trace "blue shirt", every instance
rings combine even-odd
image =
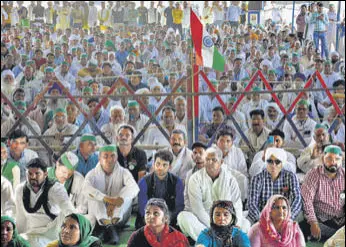
[[[321,31],[327,31],[328,29],[329,20],[328,19],[328,15],[324,13],[321,13],[316,12],[312,14],[312,19],[311,23],[315,24],[314,25],[314,31],[318,32]],[[321,14],[325,15],[323,20],[317,19]]]
[[[75,154],[78,156],[79,160],[76,171],[77,171],[83,175],[85,177],[88,172],[94,168],[95,168],[98,162],[98,155],[95,153],[93,153],[86,161],[84,158],[81,154],[79,148],[75,152]]]
[[[23,73],[22,67],[19,65],[15,66],[12,70],[13,74],[14,72],[15,77],[17,77],[22,71]]]
[[[109,123],[110,119],[108,113],[102,107],[101,110],[101,114],[99,118],[96,123],[96,125],[101,131],[102,126]],[[98,134],[96,131],[95,127],[89,123],[85,126],[85,133],[89,133]],[[83,114],[80,114],[77,119],[78,123],[82,124],[84,122],[85,118]],[[91,118],[93,119],[91,121],[95,122],[95,118]]]
[[[126,50],[122,52],[121,51],[117,51],[115,55],[116,58],[118,62],[122,67],[123,68],[127,58],[128,54],[128,53]]]
[[[61,65],[64,60],[64,56],[62,54],[58,57],[55,57],[54,62],[55,65],[57,66]]]
[[[240,7],[239,6],[231,5],[230,5],[227,12],[227,17],[226,17],[228,21],[237,22],[239,22],[239,18],[242,11]]]
[[[278,194],[285,196],[291,203],[291,218],[295,219],[301,211],[302,203],[302,198],[299,183],[297,178],[295,174],[289,171],[282,169],[277,179],[273,181],[271,176],[266,168],[262,172],[252,178],[249,189],[248,202],[248,212],[249,210],[248,218],[253,224],[259,220],[260,213],[264,207],[271,196]]]
[[[204,229],[199,235],[197,240],[196,245],[200,244],[206,247],[222,247],[222,243],[219,242],[221,241],[217,241],[217,239],[210,234],[209,229]],[[238,228],[234,227],[232,233],[232,246],[243,247],[249,247],[251,246],[249,238],[245,233]]]

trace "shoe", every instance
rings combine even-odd
[[[112,221],[109,219],[101,219],[99,220],[102,225],[107,226],[112,224]]]
[[[112,245],[116,245],[119,241],[119,236],[114,226],[110,226],[107,228],[107,232],[108,238],[107,244]]]

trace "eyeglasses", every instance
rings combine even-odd
[[[279,160],[275,160],[269,159],[265,162],[267,162],[267,164],[273,165],[275,162],[275,166],[276,164],[277,166],[281,164],[282,162]]]

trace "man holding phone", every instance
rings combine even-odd
[[[317,12],[313,13],[312,15],[312,19],[311,23],[315,25],[314,28],[314,32],[313,37],[316,49],[319,49],[319,42],[321,39],[321,49],[322,53],[321,55],[327,59],[329,58],[329,52],[327,44],[327,31],[329,22],[328,15],[323,13],[323,3],[318,1],[317,6]]]
[[[255,156],[249,169],[249,173],[250,177],[254,177],[256,175],[260,173],[265,169],[266,165],[265,160],[266,150],[269,148],[273,147],[278,148],[282,148],[284,145],[285,138],[285,134],[280,130],[278,129],[274,129],[273,131],[269,133],[269,136],[267,141],[266,148],[262,151],[258,152]],[[283,168],[294,173],[296,173],[296,160],[295,156],[291,153],[287,151],[285,151],[287,156],[287,161],[283,164]]]

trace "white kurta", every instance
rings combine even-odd
[[[322,164],[323,164],[322,155],[313,159],[312,157],[314,145],[310,145],[304,149],[300,156],[297,160],[297,164],[300,169],[306,174],[308,172],[312,169],[317,167]]]
[[[205,168],[198,171],[190,177],[188,187],[188,196],[190,201],[192,212],[183,211],[178,216],[178,223],[183,232],[195,240],[201,231],[210,227],[210,217],[209,212],[214,201],[219,200],[231,200],[233,203],[238,220],[238,225],[243,228],[248,223],[245,223],[242,212],[242,206],[240,190],[236,180],[226,168],[222,167],[219,177],[213,182],[207,173]]]
[[[185,147],[184,147],[178,155],[179,156],[174,155],[174,154],[171,148],[168,150],[172,152],[173,156],[173,161],[171,167],[172,167],[170,171],[173,174],[177,176],[184,181],[186,177],[188,171],[192,169],[194,165],[192,158],[192,151],[189,149]]]
[[[244,134],[248,129],[246,122],[246,119],[244,113],[243,113],[238,110],[236,110],[232,115],[236,121],[243,132]],[[232,129],[236,130],[236,132],[234,137],[233,138],[233,143],[238,147],[241,140],[242,139],[240,134],[236,129],[235,126],[231,120],[229,120],[231,119],[227,120],[226,125],[232,127]]]
[[[250,128],[251,125],[251,120],[250,113],[251,111],[256,109],[260,109],[264,110],[266,107],[268,103],[266,100],[260,100],[259,102],[255,102],[251,101],[243,106],[242,111],[245,115],[246,116],[247,124]]]
[[[85,196],[83,195],[82,190],[84,182],[84,178],[79,172],[75,171],[74,172],[74,178],[71,190],[69,197],[72,203],[77,210],[77,212],[82,214],[86,214],[88,210],[87,200]]]
[[[15,210],[16,208],[14,195],[12,187],[12,185],[5,177],[1,176],[1,215],[4,215],[12,217],[15,215]]]
[[[170,143],[169,142],[165,137],[158,127],[155,125],[151,125],[146,131],[144,137],[143,144],[150,145],[160,145],[170,147]],[[185,126],[175,124],[175,128],[173,129],[178,129],[183,131],[187,134]],[[153,154],[154,153],[150,150],[147,150],[146,153],[148,158],[152,156]],[[169,137],[170,135],[169,131],[161,124],[162,127],[168,135]]]
[[[262,172],[266,167],[266,163],[262,159],[264,151],[261,151],[257,153],[253,159],[252,163],[249,169],[250,178],[251,177],[253,177],[258,174]],[[296,159],[292,153],[286,151],[287,157],[287,162],[283,164],[283,168],[294,173],[296,173]]]
[[[89,214],[94,217],[100,223],[99,219],[108,219],[107,212],[105,204],[103,200],[105,196],[116,197],[122,197],[124,201],[123,205],[121,207],[114,210],[113,217],[119,217],[121,222],[125,213],[129,210],[132,205],[132,200],[136,197],[139,192],[139,188],[130,171],[122,167],[117,162],[112,173],[107,179],[107,176],[98,162],[96,167],[93,169],[86,175],[83,187],[83,192],[88,201]],[[107,188],[106,185],[106,180],[109,180]]]
[[[226,164],[229,169],[234,169],[240,172],[247,177],[248,175],[247,166],[246,162],[245,157],[241,149],[233,145],[227,155],[223,159],[224,163]]]
[[[58,233],[62,222],[65,216],[75,212],[75,209],[68,197],[66,190],[63,185],[57,182],[50,188],[48,195],[48,204],[50,207],[50,212],[59,216],[53,220],[47,215],[42,207],[35,213],[28,213],[25,209],[23,202],[23,190],[27,183],[23,182],[16,189],[15,197],[16,199],[16,220],[17,228],[19,233],[25,233],[31,246],[40,247],[45,247],[50,242],[58,238]],[[34,207],[43,191],[42,188],[38,193],[34,193],[30,188],[30,207]]]
[[[297,129],[304,139],[307,145],[308,144],[312,141],[312,139],[316,122],[313,120],[309,118],[305,121],[299,121],[295,115],[292,119],[292,120]],[[287,146],[299,147],[303,147],[299,140],[296,133],[293,129],[292,127],[286,119],[285,121],[283,131],[285,134],[285,138],[287,141]]]

